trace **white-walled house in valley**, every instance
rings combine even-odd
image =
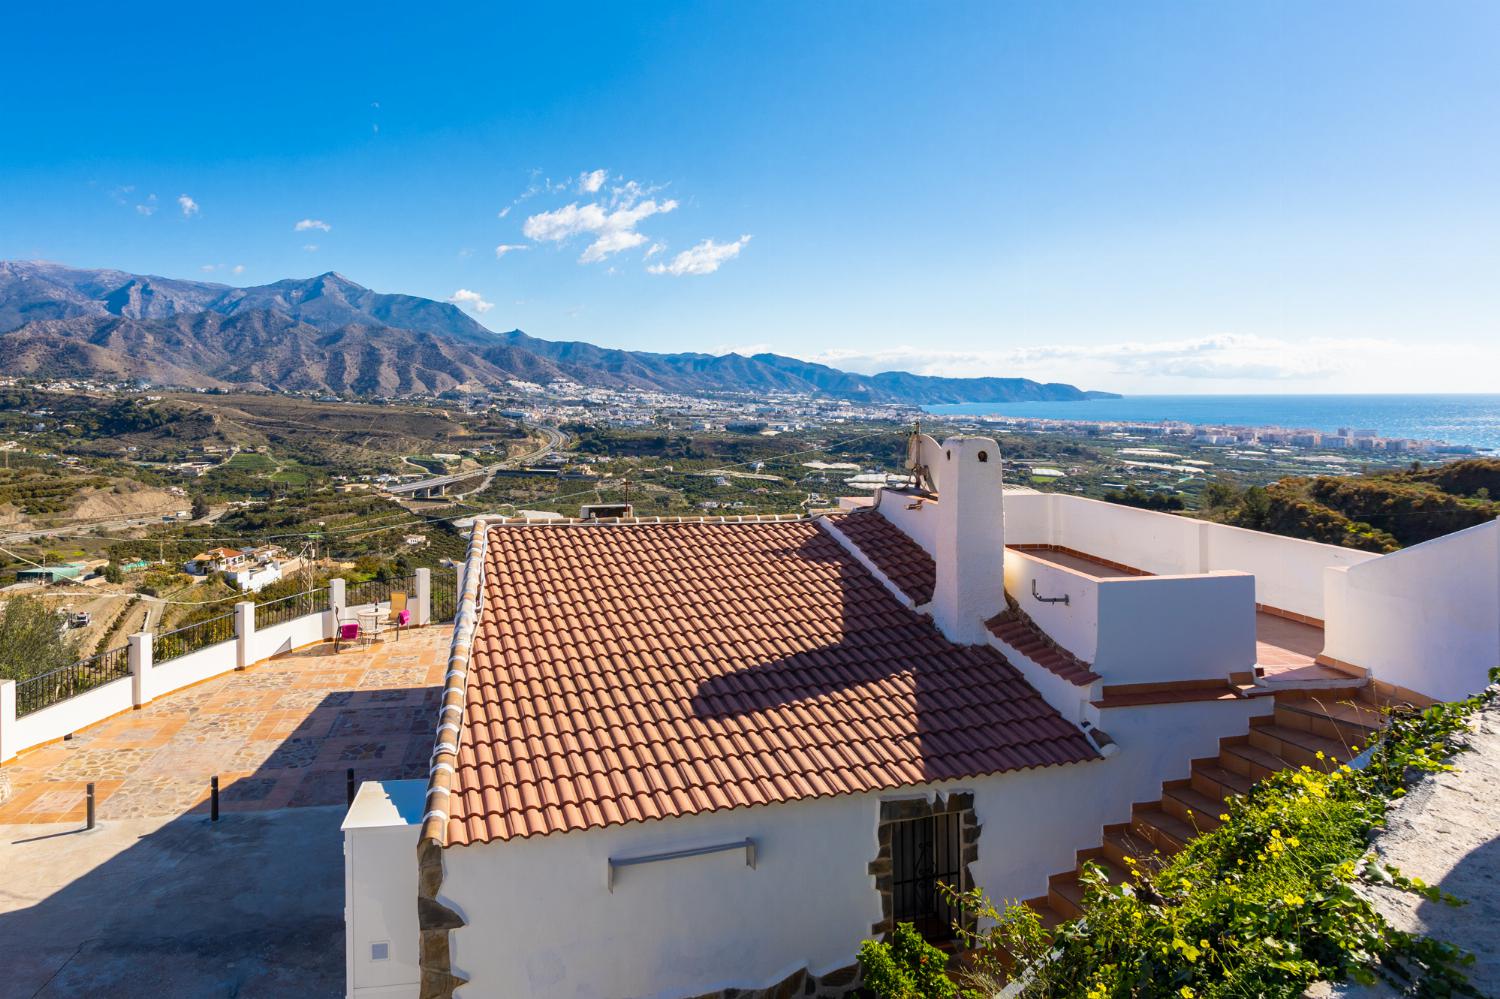
[[[1477,690],[1500,657],[1500,524],[1487,525],[1385,557],[1050,493],[1004,491],[1000,448],[990,438],[913,436],[914,488],[887,488],[830,516],[475,522],[427,781],[365,785],[345,821],[350,996],[566,997],[843,996],[855,991],[859,942],[910,921],[935,938],[951,930],[939,884],[983,888],[993,898],[1029,898],[1052,919],[1078,914],[1080,858],[1115,866],[1130,854],[1177,848],[1216,816],[1223,798],[1282,766],[1343,758],[1380,725],[1375,705],[1397,697],[1420,702]]]

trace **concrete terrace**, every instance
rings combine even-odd
[[[95,782],[100,821],[206,812],[210,777],[220,776],[222,811],[239,812],[345,803],[347,769],[353,767],[359,780],[426,776],[450,629],[441,625],[411,631],[364,648],[348,648],[338,654],[325,642],[209,680],[83,729],[67,739],[24,752],[5,766],[12,788],[11,799],[0,808],[0,824],[82,821],[86,783]]]
[[[187,688],[79,731],[72,738],[26,751],[5,766],[14,794],[0,811],[0,959],[2,996],[271,996],[336,997],[344,995],[343,859],[340,826],[345,810],[346,770],[354,766],[358,780],[425,776],[451,629],[441,624],[338,653],[325,642]],[[98,828],[84,832],[84,788],[96,783]],[[209,778],[221,777],[221,820],[207,821]]]

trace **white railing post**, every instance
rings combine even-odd
[[[154,657],[154,638],[151,632],[141,632],[128,636],[128,660],[132,681],[132,693],[133,705],[138,708],[148,704],[153,698],[151,679]]]
[[[18,750],[16,744],[18,740],[16,729],[16,681],[9,679],[0,679],[0,764],[14,758]]]
[[[337,635],[341,620],[346,607],[346,581],[342,578],[334,578],[329,580],[329,623],[325,631],[325,639],[334,639]]]
[[[425,626],[431,623],[431,568],[423,567],[417,569],[415,573],[416,583],[416,607],[414,615],[413,626]]]
[[[246,601],[236,603],[234,612],[235,618],[236,648],[236,669],[244,669],[254,661],[252,656],[255,628],[255,603]]]

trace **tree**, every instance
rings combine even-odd
[[[103,576],[106,582],[114,585],[118,585],[122,583],[124,579],[124,575],[122,570],[118,563],[114,562],[110,562],[105,567],[103,571]]]
[[[193,519],[200,520],[208,516],[210,509],[209,505],[203,496],[193,496],[191,507],[191,514]]]
[[[59,617],[40,599],[22,596],[10,599],[0,609],[0,677],[21,680],[67,666],[79,659],[78,641],[64,636]]]

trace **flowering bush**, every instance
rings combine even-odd
[[[1006,980],[1020,985],[1016,999],[1117,999],[1164,996],[1199,999],[1253,996],[1296,997],[1318,980],[1372,982],[1378,975],[1416,996],[1476,995],[1461,971],[1472,958],[1447,944],[1395,930],[1355,888],[1361,880],[1392,884],[1430,899],[1461,903],[1373,858],[1367,847],[1370,832],[1381,824],[1388,806],[1421,774],[1449,769],[1469,714],[1497,698],[1494,685],[1484,695],[1415,712],[1394,712],[1363,767],[1340,766],[1327,772],[1310,767],[1286,771],[1258,783],[1247,796],[1226,803],[1219,828],[1196,837],[1178,856],[1129,858],[1126,883],[1112,885],[1096,865],[1084,868],[1086,916],[1060,925],[1049,937],[1035,913],[1015,902],[998,909],[978,891],[948,894],[965,914],[954,926],[969,953],[969,970],[958,976],[970,994],[992,996]],[[877,996],[951,996],[953,992],[879,992]]]

